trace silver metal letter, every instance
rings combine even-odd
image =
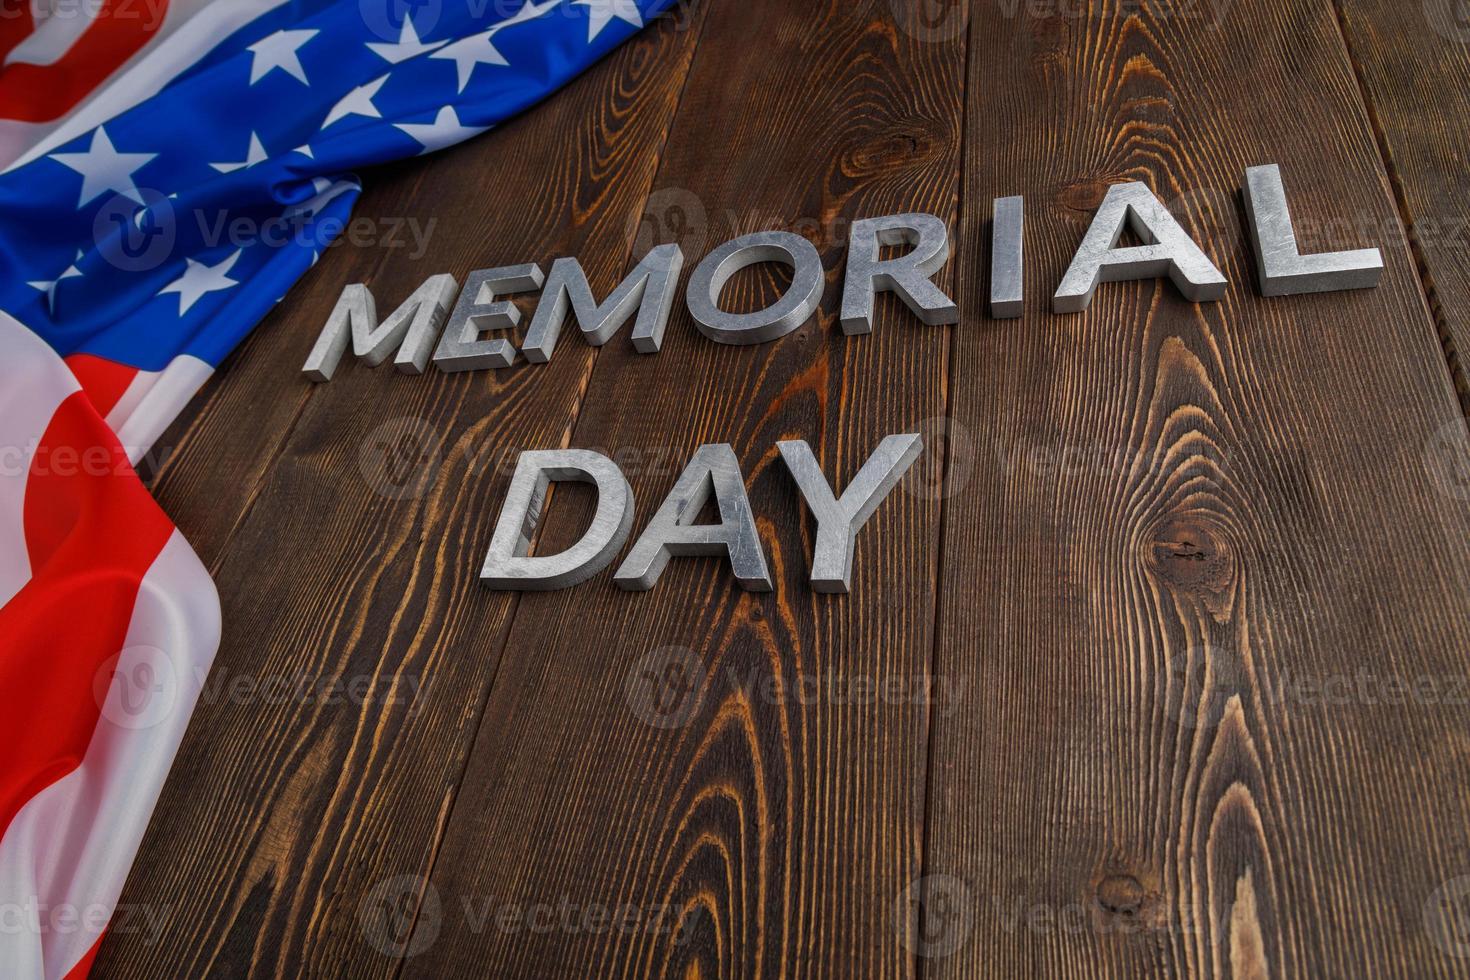
[[[653,247],[602,305],[597,304],[580,263],[576,258],[559,258],[553,264],[522,349],[528,361],[539,364],[549,361],[569,308],[576,318],[588,343],[596,347],[606,343],[637,309],[638,315],[631,338],[634,348],[641,353],[651,353],[659,350],[675,296],[675,285],[683,264],[682,251],[676,243]]]
[[[1196,302],[1220,300],[1228,282],[1156,197],[1142,183],[1128,182],[1111,186],[1052,301],[1055,313],[1080,312],[1088,307],[1099,282],[1116,282],[1160,277],[1166,273],[1187,299]],[[1116,247],[1126,222],[1146,244],[1122,248]]]
[[[812,563],[812,586],[815,592],[844,593],[849,592],[856,534],[922,451],[922,439],[918,433],[887,436],[851,481],[839,501],[835,497],[806,441],[782,441],[777,447],[817,522],[817,536]]]
[[[303,366],[303,373],[314,382],[325,382],[331,379],[350,338],[355,355],[371,367],[379,365],[397,345],[395,365],[401,373],[420,374],[426,366],[440,325],[454,299],[458,286],[452,275],[440,274],[427,279],[384,321],[378,323],[374,298],[365,285],[353,284],[344,288],[319,337]]]
[[[632,491],[621,471],[609,458],[588,450],[562,449],[521,452],[481,573],[482,582],[491,588],[507,590],[552,590],[572,586],[587,580],[609,565],[629,535],[634,512]],[[548,485],[553,479],[592,483],[598,490],[598,503],[592,522],[583,537],[571,548],[552,556],[529,556],[530,541],[542,514]]]
[[[825,279],[820,257],[813,245],[804,238],[788,232],[770,231],[743,236],[720,246],[702,261],[692,276],[687,289],[688,306],[701,332],[717,342],[735,345],[753,344],[777,339],[799,328],[819,306]],[[726,313],[719,306],[720,294],[729,279],[745,267],[767,261],[783,262],[793,269],[792,285],[781,299],[765,310],[741,314]]]
[[[1377,248],[1308,255],[1300,255],[1279,167],[1272,165],[1247,168],[1244,196],[1252,233],[1261,294],[1267,297],[1374,287],[1378,285],[1383,271],[1383,259]]]
[[[747,591],[771,591],[771,582],[736,456],[729,444],[701,445],[614,576],[615,584],[629,591],[642,591],[652,589],[672,556],[727,555],[736,578]],[[715,524],[693,524],[710,496],[713,492],[721,521]]]
[[[995,199],[993,205],[990,310],[991,318],[1013,318],[1022,316],[1024,305],[1023,235],[1024,217],[1024,198],[1019,196]]]
[[[929,214],[909,213],[855,221],[852,228],[840,320],[844,335],[871,333],[876,291],[893,291],[924,323],[932,326],[959,322],[958,306],[930,280],[941,269],[949,257],[948,231],[941,219]],[[881,246],[912,245],[908,254],[889,260],[879,260]]]
[[[545,279],[541,270],[535,263],[470,272],[432,360],[442,371],[450,372],[511,366],[516,356],[516,348],[504,338],[483,338],[478,335],[485,330],[510,329],[519,324],[520,312],[511,302],[496,299],[497,295],[538,290]]]

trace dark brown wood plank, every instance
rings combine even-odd
[[[359,214],[438,218],[428,253],[418,262],[395,256],[334,254],[225,376],[160,487],[182,530],[216,550],[226,633],[203,701],[198,707],[121,901],[169,909],[167,932],[156,946],[137,934],[113,935],[101,950],[97,976],[293,975],[390,976],[403,950],[360,929],[360,911],[383,899],[410,916],[419,892],[379,894],[373,888],[397,871],[427,870],[443,828],[499,657],[515,600],[481,591],[474,574],[509,474],[496,454],[503,445],[556,444],[566,437],[592,365],[591,350],[571,348],[543,369],[412,378],[344,363],[332,384],[311,390],[298,369],[341,285],[368,265],[380,310],[391,309],[426,276],[562,254],[581,254],[596,282],[613,282],[626,258],[698,35],[668,19],[649,29],[526,118],[397,173],[400,189],[363,202]],[[209,474],[219,449],[239,439],[220,478]],[[384,470],[385,455],[401,450],[407,469]]]
[[[576,590],[524,596],[432,880],[443,910],[427,927],[436,939],[405,965],[406,976],[887,976],[911,974],[914,963],[894,917],[897,894],[919,870],[926,741],[923,695],[932,651],[939,531],[941,454],[927,452],[859,537],[852,595],[816,596],[807,583],[812,527],[774,447],[779,438],[807,438],[831,479],[843,486],[885,433],[921,430],[944,411],[949,329],[928,327],[886,301],[874,334],[844,339],[834,319],[849,220],[915,209],[954,219],[960,162],[964,36],[929,42],[897,29],[888,2],[754,0],[713,6],[651,203],[694,261],[734,234],[782,226],[814,239],[830,273],[821,315],[781,341],[746,348],[717,345],[698,334],[681,303],[658,356],[637,355],[621,337],[601,351],[572,442],[624,457],[642,527],[698,444],[729,441],[741,459],[776,584],[772,595],[741,593],[722,561],[676,559],[650,594],[621,593],[606,572]],[[774,298],[778,284],[755,271],[729,288],[727,306],[756,309]],[[574,511],[551,509],[560,534],[575,533]],[[895,693],[863,697],[863,683]]]
[[[1385,242],[1386,274],[1378,290],[1270,300],[1256,295],[1237,193],[1247,165],[1280,162],[1299,221],[1352,217],[1391,228],[1395,207],[1330,6],[1237,0],[1216,20],[1217,5],[1192,4],[1193,16],[1159,5],[1081,5],[1074,17],[1007,16],[1005,3],[977,4],[969,78],[964,240],[978,242],[994,195],[1027,194],[1028,314],[1018,322],[982,321],[984,254],[965,253],[953,412],[970,445],[967,459],[953,443],[937,676],[970,694],[961,711],[936,714],[926,871],[932,879],[924,973],[936,976],[1442,976],[1466,972],[1426,915],[1443,883],[1466,871],[1470,848],[1464,763],[1468,706],[1450,702],[1465,682],[1470,506],[1437,490],[1421,452],[1458,409],[1408,248]],[[1233,284],[1221,304],[1192,306],[1166,283],[1104,285],[1087,314],[1053,317],[1047,303],[1109,182],[1146,180],[1205,244]],[[1436,694],[1395,701],[1397,683],[1421,684]]]
[[[1369,231],[1383,238],[1401,239],[1406,232],[1413,248],[1461,391],[1462,405],[1470,405],[1470,390],[1464,378],[1464,358],[1470,354],[1470,205],[1466,193],[1466,147],[1470,145],[1470,119],[1465,94],[1470,88],[1470,13],[1459,0],[1424,0],[1410,4],[1378,0],[1340,0],[1337,4],[1345,37],[1377,131],[1400,207],[1402,222]],[[1464,480],[1464,470],[1458,467],[1450,476]]]
[[[345,282],[376,282],[378,270],[390,265],[420,265],[407,259],[408,248],[392,245],[388,222],[435,218],[431,236],[440,219],[416,204],[416,198],[438,165],[436,159],[406,161],[378,169],[367,181],[354,218],[381,222],[374,246],[354,247],[345,236],[328,248],[286,299],[259,324],[221,366],[192,403],[158,441],[140,468],[154,495],[215,575],[227,545],[249,512],[315,388],[288,367],[298,365]],[[381,297],[380,302],[387,311],[399,297]],[[400,231],[395,240],[414,242]]]

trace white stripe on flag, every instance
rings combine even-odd
[[[153,95],[242,26],[287,0],[171,0],[164,22],[152,38],[82,104],[58,123],[40,123],[0,119],[0,165],[7,171],[28,162],[85,133]],[[138,16],[147,16],[140,8]]]
[[[139,372],[105,419],[117,435],[131,462],[136,464],[149,450],[213,373],[213,369],[207,362],[189,355],[181,355],[173,360],[160,372]]]
[[[22,63],[44,66],[52,64],[64,56],[94,21],[79,10],[67,14],[54,13],[37,23],[33,32],[11,50],[4,60],[6,65]]]
[[[188,723],[220,639],[219,599],[209,575],[181,534],[174,532],[143,578],[124,647],[102,702],[98,725],[79,767],[33,797],[16,815],[0,842],[0,903],[16,912],[19,928],[0,929],[0,960],[8,977],[62,978],[91,948],[115,910],[132,861]],[[144,929],[161,910],[145,910],[127,917],[131,925]]]
[[[47,344],[8,314],[0,310],[0,364],[4,365],[6,389],[0,401],[0,520],[0,605],[4,605],[30,580],[31,572],[23,524],[25,493],[35,451],[59,404],[80,388],[75,378]]]

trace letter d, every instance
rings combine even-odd
[[[499,590],[553,590],[573,586],[591,578],[607,566],[628,539],[634,511],[632,490],[618,467],[609,458],[589,450],[563,449],[521,452],[481,573],[482,583]],[[597,510],[588,529],[577,543],[555,556],[529,556],[530,543],[544,508],[546,491],[552,479],[593,483],[598,493]]]

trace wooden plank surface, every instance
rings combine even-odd
[[[1460,95],[1470,90],[1470,9],[1458,0],[1424,0],[1411,6],[1386,0],[1339,0],[1337,6],[1343,30],[1390,173],[1404,223],[1401,229],[1370,229],[1386,237],[1402,229],[1413,248],[1461,395],[1462,405],[1470,415],[1470,388],[1465,381],[1464,364],[1470,353],[1470,203],[1465,192],[1470,116]],[[1456,470],[1443,476],[1458,486],[1470,482],[1470,474]],[[1465,441],[1458,433],[1447,433],[1444,438]]]
[[[911,698],[847,704],[844,683],[924,685],[932,652],[939,509],[937,495],[894,493],[859,540],[853,593],[844,597],[814,595],[807,584],[812,533],[774,444],[785,437],[809,440],[831,478],[845,484],[884,434],[914,431],[944,410],[949,329],[925,327],[890,303],[870,336],[843,338],[835,323],[848,221],[903,210],[930,211],[954,220],[958,179],[964,39],[935,45],[895,32],[880,3],[755,1],[713,6],[656,181],[653,207],[677,200],[694,219],[680,245],[696,257],[728,237],[778,224],[812,236],[830,273],[821,315],[778,342],[736,349],[707,342],[680,304],[658,356],[641,356],[621,337],[601,349],[572,443],[639,455],[627,469],[642,526],[700,443],[729,442],[740,458],[769,557],[775,592],[743,594],[716,560],[674,560],[652,593],[623,593],[607,571],[579,590],[524,596],[433,876],[446,927],[467,908],[506,918],[509,927],[463,928],[410,961],[405,976],[878,976],[910,973],[912,961],[892,920],[892,900],[919,868],[925,761],[925,707]],[[753,275],[737,280],[725,297],[732,308],[760,308],[775,298],[776,282]],[[598,909],[623,910],[633,921],[593,935],[580,924]],[[533,931],[535,910],[565,906],[572,925]],[[929,453],[915,479],[937,486],[942,458]],[[760,25],[761,43],[748,43],[752,23]],[[752,90],[790,96],[751,98]]]
[[[976,7],[969,86],[965,240],[977,241],[993,193],[1027,195],[1031,313],[1020,322],[981,322],[980,255],[967,254],[954,388],[955,419],[973,436],[973,462],[947,513],[938,673],[976,694],[965,710],[936,719],[927,873],[935,876],[929,976],[1435,976],[1466,970],[1423,925],[1423,908],[1443,882],[1463,872],[1470,847],[1463,766],[1468,707],[1393,697],[1391,683],[1425,683],[1444,693],[1464,682],[1470,509],[1439,492],[1420,462],[1421,446],[1458,411],[1408,248],[1387,244],[1384,284],[1371,291],[1263,301],[1256,293],[1236,195],[1245,166],[1279,161],[1299,217],[1365,216],[1380,229],[1398,218],[1330,7],[1236,0],[1217,29],[1165,13],[1017,21],[990,4]],[[1083,316],[1040,315],[1109,182],[1145,180],[1196,232],[1233,284],[1221,304],[1189,305],[1167,282],[1103,286]]]
[[[1447,237],[1408,245],[1388,233],[1461,201],[1464,54],[1422,17],[1373,0],[1161,4],[750,0],[683,7],[527,116],[465,146],[368,175],[359,216],[436,220],[422,258],[381,246],[331,249],[167,436],[154,491],[216,575],[225,615],[225,641],[122,900],[165,915],[161,939],[126,931],[105,941],[96,976],[1134,976],[1434,976],[1470,974],[1445,904],[1469,869],[1465,670],[1470,454],[1454,390],[1470,264]],[[774,227],[813,239],[829,271],[821,314],[781,342],[740,349],[708,342],[678,303],[661,354],[636,355],[622,333],[597,351],[566,331],[549,365],[413,378],[345,364],[330,386],[307,385],[298,367],[344,282],[367,281],[386,311],[429,274],[577,255],[603,295],[651,244],[678,240],[692,265],[726,238]],[[625,465],[644,522],[699,443],[726,441],[740,456],[777,590],[746,595],[714,559],[676,559],[651,594],[622,594],[607,574],[566,592],[517,596],[483,590],[474,579],[519,449],[566,445],[603,449]],[[1194,307],[1165,283],[1105,285],[1089,313],[1052,317],[1047,300],[1108,184],[1133,178],[1153,185],[1232,281],[1224,303]],[[929,210],[952,224],[954,258],[938,280],[962,305],[960,326],[927,328],[885,296],[873,335],[843,338],[834,317],[850,219]],[[853,594],[818,597],[805,584],[814,528],[774,450],[777,439],[804,437],[840,487],[886,433],[922,431],[927,451],[859,537]],[[1237,192],[1245,165],[1279,161],[1309,248],[1383,246],[1388,270],[1379,290],[1264,301],[1256,294]],[[1016,322],[984,317],[990,199],[1027,195],[1027,316]],[[544,548],[575,537],[588,495],[553,493]],[[763,268],[736,278],[726,304],[763,306],[783,285]],[[356,684],[331,703],[279,691]]]
[[[344,281],[371,266],[370,283],[387,311],[429,274],[520,262],[529,255],[582,254],[592,275],[609,278],[627,253],[627,228],[637,220],[698,34],[669,19],[647,31],[528,118],[402,171],[378,201],[363,202],[369,214],[438,216],[437,231],[421,261],[332,250],[323,260],[300,308],[283,308],[240,359],[241,374],[219,385],[184,446],[245,442],[253,452],[275,454],[256,487],[235,484],[258,470],[230,452],[224,472],[213,472],[210,449],[181,453],[164,473],[162,498],[182,526],[203,507],[228,510],[199,522],[219,580],[252,584],[221,591],[226,633],[210,681],[214,694],[198,708],[122,901],[167,906],[169,927],[161,945],[144,949],[144,934],[110,940],[97,963],[100,975],[157,977],[163,963],[179,975],[390,976],[399,967],[392,934],[365,941],[358,914],[384,879],[429,868],[496,668],[515,598],[482,590],[473,574],[510,474],[495,454],[503,445],[555,445],[566,438],[591,362],[590,351],[572,348],[540,371],[410,377],[345,364],[329,387],[315,390],[299,376],[300,362]],[[252,432],[252,418],[276,427],[299,413],[289,432]],[[417,895],[384,892],[382,899],[412,907]],[[486,206],[486,174],[496,174],[496,203]],[[346,688],[329,703],[319,694],[333,681]]]

